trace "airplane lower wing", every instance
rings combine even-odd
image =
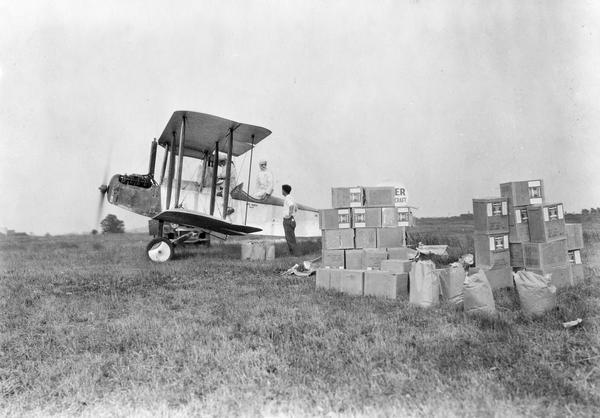
[[[230,194],[233,199],[238,200],[247,201],[251,203],[263,204],[275,206],[283,206],[283,199],[278,197],[273,196],[269,196],[263,199],[259,199],[255,198],[248,194],[243,190],[244,183],[240,183],[233,189]],[[297,204],[297,210],[303,210],[313,212],[318,212],[318,210],[308,206],[301,204]]]
[[[179,208],[175,209],[166,210],[153,217],[153,219],[203,229],[214,232],[227,235],[245,235],[251,233],[263,231],[262,229],[250,226],[234,224],[210,215]]]

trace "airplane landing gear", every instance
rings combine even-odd
[[[149,259],[154,262],[160,263],[165,262],[169,260],[173,257],[174,251],[173,245],[169,239],[162,237],[160,238],[156,238],[150,241],[146,248]]]

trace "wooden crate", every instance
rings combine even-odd
[[[584,270],[581,257],[580,250],[576,249],[577,250],[568,250],[568,257],[571,270],[571,274],[574,284],[581,283],[584,279]]]
[[[576,250],[584,248],[583,235],[582,224],[578,223],[565,223],[565,230],[567,238],[567,250]]]
[[[364,193],[363,188],[359,186],[353,187],[338,187],[332,188],[332,208],[341,208],[360,207],[364,206]]]
[[[385,207],[381,208],[381,227],[405,227],[414,226],[414,218],[411,207],[400,206],[398,207]]]
[[[374,228],[381,227],[381,212],[380,208],[352,208],[352,226],[355,228]]]
[[[509,241],[511,243],[530,242],[529,225],[527,211],[527,206],[523,206],[519,207],[515,207],[512,211],[509,212]],[[511,212],[513,216],[510,216]]]
[[[342,272],[345,271],[342,269],[330,269],[330,289],[338,291],[342,291],[341,290]]]
[[[377,228],[377,247],[380,248],[397,247],[401,247],[406,245],[405,232],[405,227],[389,227],[387,228]]]
[[[515,267],[520,267],[525,268],[524,252],[522,243],[509,243],[510,266]]]
[[[479,270],[483,271],[492,289],[507,288],[511,288],[514,286],[513,281],[512,268],[510,267],[493,268],[469,267],[469,275],[476,274]]]
[[[368,248],[363,250],[363,266],[362,264],[363,269],[380,269],[382,261],[387,259],[387,250],[384,248]]]
[[[364,187],[365,201],[365,207],[371,207],[394,206],[395,198],[395,187]]]
[[[401,186],[384,186],[380,187],[364,187],[365,199],[365,206],[370,207],[397,206],[406,206],[407,202],[407,197],[405,188]]]
[[[322,245],[324,249],[332,250],[333,249],[354,249],[354,229],[333,229],[331,230],[324,230],[322,234]]]
[[[522,243],[523,249],[525,269],[543,269],[566,265],[568,261],[568,256],[566,244],[566,238],[562,238],[564,239],[541,243],[535,243],[531,242],[527,243]]]
[[[330,277],[331,277],[330,273],[332,269],[328,268],[319,268],[316,272],[316,283],[315,285],[316,289],[329,289],[330,287]]]
[[[351,212],[349,208],[343,209],[324,209],[319,211],[320,225],[320,230],[333,229],[342,229],[351,228],[352,224],[352,219]]]
[[[358,270],[363,268],[363,250],[359,249],[353,250],[345,250],[345,269],[353,269]]]
[[[380,267],[382,271],[387,271],[393,273],[410,273],[412,266],[412,261],[406,260],[389,259],[387,260],[382,260]]]
[[[334,250],[322,249],[322,267],[339,268],[345,268],[345,250]]]
[[[362,296],[364,289],[364,270],[347,270],[341,270],[341,276],[340,291],[347,294],[351,295]]]
[[[552,204],[534,205],[527,207],[530,242],[546,242],[554,240],[560,240],[566,238],[564,212],[562,203],[556,203]]]
[[[495,268],[510,266],[510,258],[508,238],[508,234],[483,234],[475,233],[474,236],[475,258],[476,265],[480,267]]]
[[[388,259],[393,260],[409,260],[409,254],[414,254],[415,250],[410,249],[407,247],[396,247],[394,248],[387,248],[388,255]]]
[[[532,269],[528,268],[527,270],[538,274],[542,275],[551,274],[551,284],[557,288],[561,288],[570,286],[574,284],[574,278],[573,280],[571,265],[569,263],[559,266],[552,267],[548,267],[541,269]]]
[[[509,211],[515,206],[522,206],[538,204],[544,204],[545,195],[543,181],[541,180],[534,180],[510,182],[500,184],[501,197],[508,198]]]
[[[376,228],[355,228],[355,248],[359,249],[366,248],[377,248],[377,232]]]
[[[395,274],[387,272],[374,270],[370,271],[366,271],[364,275],[364,296],[373,296],[394,299],[402,297],[406,298],[408,295],[408,273]]]
[[[508,223],[508,203],[507,198],[487,198],[483,199],[473,199],[474,228],[476,232],[489,233],[500,233],[509,232]]]
[[[584,279],[584,270],[581,257],[580,250],[576,249],[577,250],[568,250],[568,257],[571,270],[571,275],[573,279],[573,283],[576,284],[581,283]]]

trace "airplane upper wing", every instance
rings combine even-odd
[[[171,117],[158,140],[158,144],[164,147],[172,142],[174,134],[176,139],[174,150],[178,154],[178,143],[182,125],[182,121],[185,116],[184,156],[195,158],[203,158],[205,152],[212,153],[215,148],[215,143],[219,142],[219,149],[225,152],[229,135],[229,130],[233,128],[233,156],[238,156],[248,151],[255,145],[271,134],[270,130],[257,126],[241,123],[207,114],[189,111],[175,111]]]
[[[165,210],[152,218],[154,219],[174,223],[187,226],[199,228],[227,235],[244,235],[255,232],[260,232],[262,229],[250,226],[234,224],[213,216],[181,208]]]

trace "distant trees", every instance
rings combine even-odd
[[[103,233],[124,233],[125,231],[124,222],[120,220],[113,214],[109,214],[101,221],[101,225]]]
[[[594,216],[600,216],[600,207],[594,208],[593,207],[589,209],[586,208],[582,209],[581,214],[585,216],[589,215]]]

